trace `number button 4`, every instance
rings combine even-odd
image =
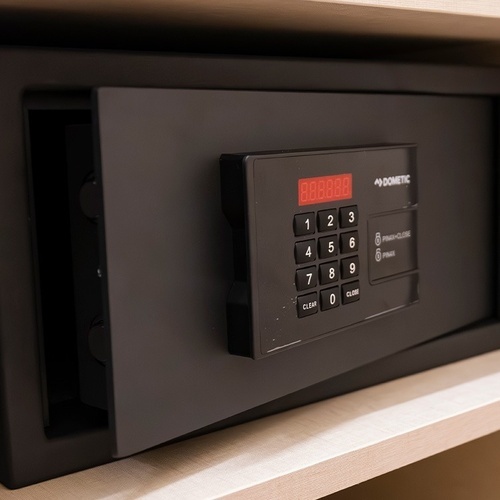
[[[299,242],[295,244],[295,259],[297,264],[301,264],[313,261],[316,259],[316,247],[315,240],[309,240],[305,241]]]
[[[317,285],[317,271],[316,267],[307,267],[309,268],[300,269],[296,271],[296,279],[295,279],[297,290],[301,291],[313,288]]]

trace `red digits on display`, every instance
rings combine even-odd
[[[352,174],[342,174],[336,175],[298,179],[298,202],[299,206],[349,199],[352,199]]]

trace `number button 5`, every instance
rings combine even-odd
[[[319,240],[319,257],[322,259],[326,258],[330,258],[338,254],[338,239],[337,235],[333,235],[333,236],[321,238]]]

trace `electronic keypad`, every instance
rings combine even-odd
[[[221,161],[223,209],[233,228],[234,240],[235,282],[228,297],[228,322],[229,348],[232,353],[258,358],[301,344],[408,305],[418,301],[416,145],[391,145],[359,148],[222,155]]]

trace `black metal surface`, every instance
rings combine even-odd
[[[494,209],[491,101],[480,98],[314,93],[104,88],[96,92],[106,247],[105,279],[109,308],[106,319],[110,324],[111,360],[108,370],[112,402],[111,427],[116,436],[115,457],[128,455],[295,391],[493,315],[495,285],[491,270],[494,260]],[[418,221],[419,303],[381,316],[376,314],[416,300],[413,295],[415,274],[373,285],[381,290],[370,299],[377,304],[373,310],[361,301],[350,308],[370,320],[318,340],[255,361],[227,355],[225,312],[226,297],[232,281],[230,228],[222,213],[218,162],[221,151],[260,151],[319,148],[333,142],[341,147],[362,144],[416,144],[418,171]],[[286,182],[274,198],[255,197],[270,218],[257,220],[255,251],[268,265],[258,267],[258,281],[252,273],[252,287],[272,290],[263,299],[282,305],[280,268],[287,265],[291,284],[294,278],[292,212]],[[389,149],[355,154],[366,155],[366,169],[394,162],[407,150]],[[395,209],[390,197],[379,199],[382,191],[370,185],[374,210]],[[300,320],[318,334],[324,326],[320,314]],[[292,334],[301,334],[296,317],[283,317],[285,334],[297,324]],[[277,242],[268,236],[273,226],[286,240]],[[272,190],[272,180],[262,169],[262,184]],[[367,256],[365,235],[360,255]],[[343,321],[352,322],[346,306]],[[361,191],[368,199],[369,182]],[[368,276],[362,284],[368,297]],[[344,168],[349,162],[349,155],[340,162]],[[175,379],[175,384],[157,383]]]
[[[28,90],[55,90],[55,95],[38,102],[26,101],[31,109],[67,109],[66,93],[69,89],[87,92],[94,86],[123,86],[233,89],[317,92],[317,98],[328,92],[354,92],[486,96],[483,100],[465,99],[479,114],[474,116],[458,111],[452,121],[466,124],[472,137],[481,136],[480,143],[485,144],[493,137],[495,118],[492,96],[500,94],[500,71],[496,69],[461,68],[321,61],[303,61],[245,58],[192,57],[94,52],[1,49],[0,54],[0,129],[3,133],[0,151],[0,225],[2,232],[0,251],[0,273],[3,284],[0,295],[0,478],[7,486],[18,487],[110,460],[112,447],[108,432],[95,430],[50,440],[45,436],[39,341],[36,323],[35,291],[28,202],[27,156],[24,149],[23,98]],[[391,363],[386,377],[393,377],[406,373],[410,361],[415,370],[425,368],[430,357],[437,364],[499,347],[497,328],[494,324],[487,335],[478,335],[475,329],[446,338],[439,344],[429,343],[425,351],[411,350]],[[360,369],[360,376],[346,378],[338,381],[334,378],[315,397],[306,389],[290,402],[277,401],[269,403],[275,411],[334,394],[339,390],[351,390],[375,381],[373,368]],[[438,127],[435,118],[440,116],[439,107],[453,104],[454,99],[434,98],[435,109],[428,111],[429,121],[423,110],[415,115],[416,121],[445,144],[452,141],[447,130]],[[332,137],[325,135],[307,147],[332,145]],[[227,356],[222,333],[218,338],[218,356]],[[460,198],[452,200],[454,206],[464,210],[468,205]],[[211,399],[210,394],[205,407],[217,405],[222,399]],[[479,155],[493,154],[491,141],[486,152],[476,149]],[[221,138],[231,127],[227,122],[221,125]],[[393,108],[384,111],[384,119],[390,119]],[[482,116],[479,128],[473,126],[478,115]],[[458,143],[457,155],[464,153],[462,143]],[[216,192],[219,180],[214,176],[212,180]],[[194,348],[203,353],[204,345],[198,344]],[[439,179],[441,162],[434,171]],[[276,148],[276,142],[270,140],[269,148]],[[490,157],[486,160],[496,165],[496,158]],[[365,142],[364,138],[357,136],[356,143]],[[218,143],[216,161],[222,149]],[[251,146],[247,142],[236,150]],[[493,301],[497,292],[493,289],[491,293]],[[374,345],[368,344],[364,349],[371,350]],[[300,378],[300,373],[286,376]],[[230,420],[237,423],[242,416]],[[82,109],[72,103],[72,109]],[[440,232],[428,236],[439,237]],[[350,144],[354,139],[345,137]]]

